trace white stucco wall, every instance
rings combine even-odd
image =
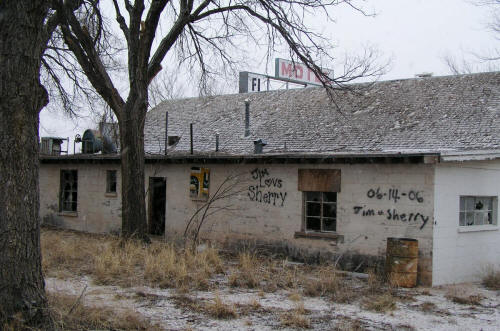
[[[386,243],[387,237],[405,237],[418,239],[420,250],[420,273],[424,283],[430,284],[432,268],[432,232],[434,199],[433,195],[434,179],[434,164],[408,164],[298,165],[294,164],[276,165],[248,165],[182,164],[178,165],[146,165],[146,184],[148,176],[167,177],[166,237],[177,238],[183,233],[187,221],[201,203],[193,201],[189,198],[189,179],[191,166],[199,166],[209,168],[211,173],[210,194],[212,194],[224,178],[230,173],[241,173],[240,194],[225,202],[233,211],[223,211],[212,216],[203,228],[204,236],[226,241],[241,239],[257,240],[290,247],[310,253],[321,252],[341,253],[346,251],[356,254],[380,257],[385,257]],[[337,233],[344,236],[342,243],[319,239],[295,238],[294,234],[302,228],[303,202],[302,192],[298,191],[298,168],[341,169],[341,191],[338,195],[337,224]],[[268,174],[264,179],[272,178],[281,180],[281,187],[274,186],[262,188],[263,193],[270,191],[287,195],[283,204],[281,197],[269,204],[252,201],[247,187],[257,184],[259,180],[254,180],[251,173],[255,168],[266,169]],[[389,190],[397,190],[400,198],[395,201],[389,197]],[[398,213],[398,219],[389,219],[389,211]],[[362,215],[367,210],[373,210],[373,215]],[[368,197],[378,190],[380,196]],[[354,207],[359,207],[357,214]],[[405,219],[400,218],[405,213]]]
[[[119,232],[121,228],[121,195],[120,164],[42,164],[40,166],[40,173],[39,177],[40,187],[40,215],[43,222],[56,225],[75,230],[98,233],[115,232]],[[74,170],[78,170],[78,180],[77,213],[59,213],[60,174],[61,169]],[[117,170],[117,190],[116,194],[106,194],[106,170]]]
[[[441,163],[436,166],[435,181],[435,215],[433,257],[433,285],[466,282],[479,280],[489,265],[500,266],[500,232],[497,227],[486,226],[489,231],[484,228],[476,227],[478,231],[468,232],[460,232],[459,223],[459,196],[500,196],[500,160],[490,161],[460,162]],[[467,230],[475,230],[472,226]]]
[[[214,194],[221,182],[230,174],[239,174],[238,194],[221,202],[218,206],[224,206],[232,210],[224,210],[211,216],[202,229],[204,237],[226,242],[256,241],[283,248],[289,252],[313,256],[331,254],[335,255],[352,256],[350,261],[354,264],[377,261],[384,263],[387,237],[403,237],[419,239],[419,277],[421,283],[430,284],[432,275],[432,244],[434,205],[434,164],[233,164],[227,165],[213,164],[146,164],[145,185],[148,193],[148,177],[165,177],[167,189],[166,196],[166,238],[177,239],[181,237],[187,221],[202,203],[191,200],[189,196],[189,180],[192,165],[210,169],[210,195]],[[40,172],[41,206],[40,215],[46,220],[59,222],[66,228],[92,232],[106,232],[119,230],[121,226],[121,184],[118,165],[94,164],[42,164]],[[298,189],[298,172],[299,168],[312,169],[341,169],[341,190],[338,194],[337,221],[337,233],[342,236],[341,240],[302,238],[296,238],[296,232],[303,230],[303,194]],[[78,169],[78,212],[74,217],[58,213],[58,203],[60,169]],[[266,170],[262,182],[264,186],[259,188],[263,194],[267,192],[277,193],[279,197],[269,203],[254,201],[249,186],[259,185],[260,181],[253,178],[255,169]],[[106,170],[118,169],[118,183],[117,196],[111,197],[105,194]],[[390,192],[398,192],[399,199],[390,198]],[[396,211],[398,218],[392,217]]]

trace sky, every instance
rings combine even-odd
[[[390,60],[389,71],[378,80],[404,79],[411,78],[420,73],[431,73],[435,76],[452,74],[444,59],[445,56],[451,56],[459,60],[477,61],[473,54],[487,54],[497,47],[499,42],[485,27],[491,18],[491,8],[474,5],[471,0],[367,0],[358,2],[366,13],[374,13],[376,16],[365,16],[347,6],[338,7],[331,15],[334,19],[335,23],[316,18],[309,23],[336,46],[335,52],[339,54],[360,52],[366,46],[376,47],[381,54],[382,61]],[[77,119],[69,119],[62,111],[43,109],[40,114],[40,136],[57,136],[70,138],[69,151],[73,152],[73,139],[76,134],[82,135],[85,130],[96,126],[89,114],[83,114]],[[263,73],[273,73],[272,62],[266,69],[264,61],[255,61],[255,65],[249,64],[241,70]],[[228,89],[227,93],[237,93],[238,85]],[[481,70],[484,66],[477,64],[476,70]],[[186,86],[187,90],[196,90],[192,87]],[[189,91],[186,97],[191,96]]]

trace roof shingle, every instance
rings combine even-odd
[[[165,142],[165,112],[169,113],[168,135],[182,137],[177,144],[169,148],[168,153],[173,154],[190,152],[189,124],[194,123],[194,154],[215,151],[215,135],[220,134],[219,150],[221,154],[242,155],[253,153],[253,140],[264,139],[268,144],[264,149],[265,153],[339,154],[344,153],[407,152],[432,152],[500,149],[500,72],[466,75],[423,78],[378,82],[368,89],[366,84],[351,85],[352,91],[343,90],[335,92],[335,107],[323,88],[310,88],[196,98],[165,101],[148,113],[145,126],[145,149],[147,153],[164,154]],[[245,138],[245,99],[250,100],[250,136]]]

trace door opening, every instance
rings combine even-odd
[[[164,235],[165,229],[166,201],[166,178],[162,177],[149,177],[149,222],[148,226],[149,234],[154,235]]]

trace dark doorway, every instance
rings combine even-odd
[[[149,177],[149,234],[156,235],[163,235],[165,230],[166,199],[166,179],[163,177]]]

